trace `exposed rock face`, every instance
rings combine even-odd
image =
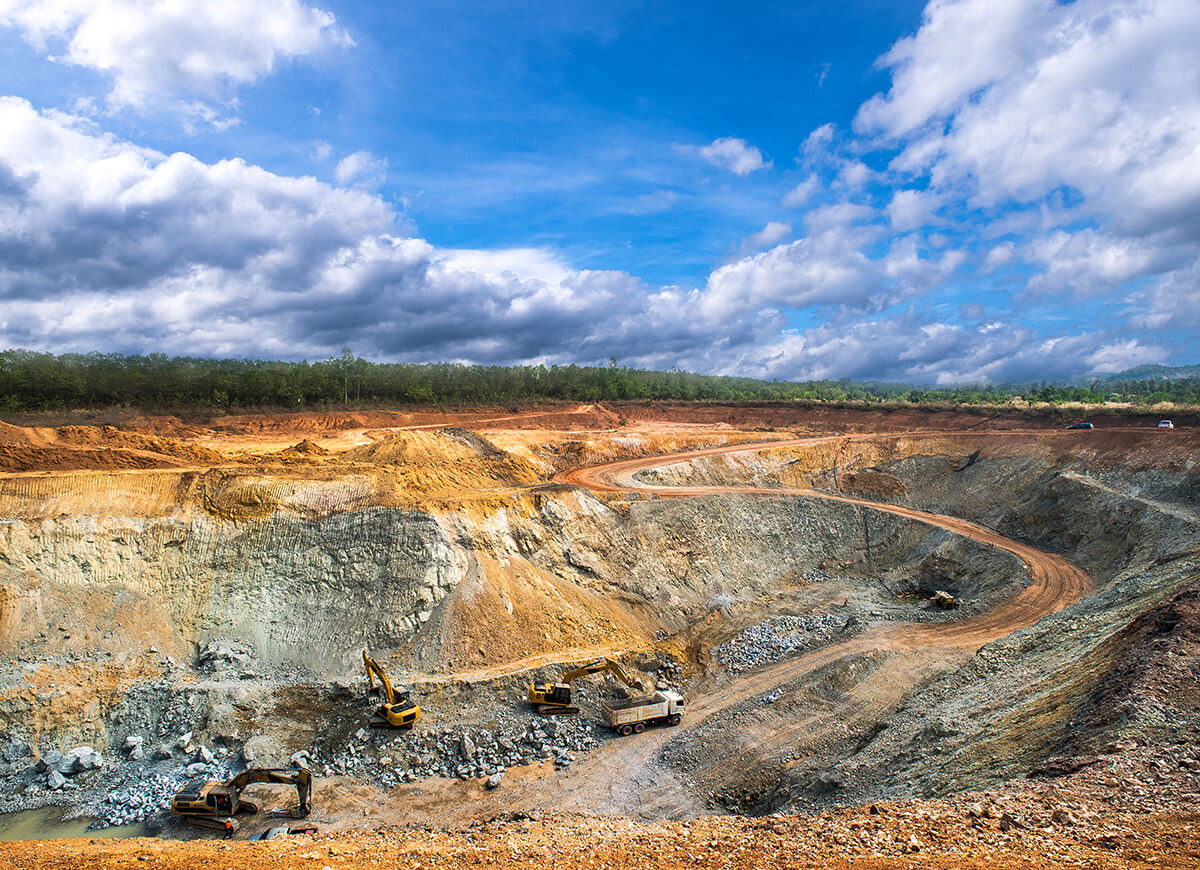
[[[363,646],[401,651],[391,662],[434,674],[460,673],[593,644],[672,642],[675,633],[710,622],[718,631],[762,607],[758,623],[715,648],[715,662],[738,674],[860,632],[864,623],[950,620],[985,608],[1019,588],[1027,573],[1016,557],[913,521],[855,506],[789,496],[606,500],[564,486],[514,486],[515,474],[486,479],[497,487],[476,503],[405,509],[351,475],[322,481],[209,481],[199,488],[212,505],[190,513],[157,489],[158,507],[139,516],[134,492],[144,478],[108,479],[111,490],[92,515],[64,510],[36,479],[0,482],[0,499],[24,499],[19,521],[0,527],[0,651],[20,651],[41,662],[62,652],[127,653],[128,679],[83,683],[68,666],[40,678],[39,688],[0,696],[0,729],[23,733],[35,745],[122,747],[126,734],[143,734],[155,757],[172,760],[193,773],[238,755],[257,766],[308,765],[327,773],[381,769],[398,781],[429,775],[494,777],[536,755],[564,768],[574,759],[551,719],[525,753],[473,731],[442,734],[426,760],[358,753],[369,742],[353,679],[329,688],[329,678],[346,676]],[[881,497],[971,518],[1076,557],[1096,572],[1106,599],[1061,614],[946,665],[957,669],[887,707],[865,708],[872,720],[857,731],[843,731],[812,758],[789,758],[784,780],[765,781],[734,799],[741,810],[783,805],[818,806],[909,791],[932,794],[986,778],[1025,774],[1060,737],[1079,692],[1075,667],[1107,632],[1191,570],[1197,528],[1182,497],[1192,490],[1165,475],[1100,479],[1025,457],[884,455],[858,460],[832,447],[815,461],[792,454],[698,461],[655,472],[661,480],[793,484],[799,479],[847,491],[868,479]],[[873,650],[830,664],[805,692],[793,686],[755,692],[751,705],[758,715],[796,718],[870,680],[889,685],[885,652]],[[82,774],[80,754],[44,752],[40,776],[76,784],[105,774]],[[786,594],[794,605],[810,582],[818,587],[831,609],[767,615]],[[672,744],[664,755],[676,769],[707,775],[705,761]],[[958,614],[940,613],[923,602],[935,589],[964,602]],[[454,687],[442,681],[428,710],[444,716]],[[362,457],[382,461],[405,445],[392,442]],[[492,454],[474,437],[460,439],[468,452]],[[848,471],[869,461],[885,471]],[[1073,663],[1069,674],[1052,673],[1062,660]],[[313,734],[330,741],[317,751]]]
[[[840,479],[840,488],[846,492],[887,496],[902,496],[907,494],[907,490],[902,481],[895,476],[876,470],[866,470],[859,472],[849,472]]]
[[[114,651],[146,650],[150,639],[165,650],[157,660],[199,661],[214,679],[239,680],[284,665],[300,665],[313,674],[344,674],[363,647],[410,650],[416,664],[427,671],[512,661],[532,654],[602,642],[635,644],[658,628],[677,630],[719,608],[752,601],[807,566],[830,559],[867,578],[938,553],[950,575],[959,570],[978,579],[980,602],[1010,587],[1020,568],[1012,558],[914,522],[888,516],[867,516],[852,506],[792,499],[752,500],[733,496],[639,502],[626,514],[581,491],[558,487],[480,510],[440,513],[373,507],[308,520],[282,511],[253,522],[234,522],[204,515],[185,520],[98,516],[24,521],[0,528],[10,564],[0,567],[0,588],[9,588],[14,630],[0,637],[0,646],[37,652],[61,640],[60,623]],[[75,728],[76,739],[119,741],[147,720],[183,730],[203,724],[206,739],[236,748],[247,739],[236,708],[269,709],[268,697],[234,699],[230,689],[201,689],[171,701],[166,686],[98,700],[81,688],[40,728]],[[0,708],[0,727],[19,724],[39,703],[31,696]],[[250,750],[283,764],[289,754],[251,744]],[[113,717],[114,704],[131,726],[124,730]]]
[[[202,640],[209,632],[248,643],[268,665],[291,660],[320,668],[365,643],[393,648],[411,639],[430,611],[463,576],[462,566],[438,520],[428,513],[382,509],[309,520],[279,514],[265,522],[243,525],[205,517],[186,522],[102,517],[81,517],[18,523],[3,529],[8,563],[0,575],[9,585],[18,640],[54,633],[53,615],[77,612],[78,594],[106,590],[111,614],[97,614],[102,624],[118,618],[116,604],[141,609],[168,632],[178,647],[183,641]],[[244,650],[208,649],[206,661],[232,660],[245,654]],[[13,575],[35,576],[41,579],[34,587]]]

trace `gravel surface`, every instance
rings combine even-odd
[[[713,649],[712,654],[717,661],[731,672],[738,673],[782,660],[803,651],[823,645],[835,638],[843,638],[861,629],[862,625],[854,611],[843,613],[825,613],[773,617],[746,629],[733,639]]]
[[[325,775],[349,775],[385,786],[436,776],[465,779],[494,777],[512,767],[552,759],[558,768],[568,767],[579,754],[594,748],[612,733],[578,715],[509,722],[497,729],[467,728],[461,727],[398,735],[385,730],[360,729],[351,741],[327,759],[319,753],[304,759],[304,764]]]

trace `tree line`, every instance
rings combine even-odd
[[[0,411],[9,412],[113,407],[180,408],[312,408],[349,405],[408,404],[417,405],[506,403],[541,400],[594,401],[645,400],[715,401],[904,402],[917,404],[1004,405],[1022,397],[1031,402],[1100,404],[1107,402],[1200,404],[1200,377],[1098,378],[1084,385],[1051,384],[993,385],[934,388],[888,383],[857,383],[844,380],[795,382],[628,368],[611,359],[609,366],[488,366],[445,363],[414,364],[369,362],[345,349],[340,356],[314,362],[301,362],[92,353],[55,355],[21,350],[0,351]]]

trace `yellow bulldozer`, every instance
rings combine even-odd
[[[299,806],[289,814],[296,819],[306,817],[311,810],[312,774],[306,769],[266,769],[250,768],[228,781],[197,779],[188,782],[172,800],[172,813],[191,825],[222,831],[228,836],[240,827],[237,817],[257,813],[259,808],[255,802],[242,798],[242,791],[253,783],[270,783],[296,786]]]
[[[421,717],[421,708],[411,699],[409,690],[396,691],[384,671],[370,656],[365,648],[362,654],[368,680],[368,698],[377,695],[382,699],[381,705],[375,709],[369,723],[371,727],[384,728],[400,728],[411,729],[416,721]],[[374,683],[377,677],[381,686],[376,690]]]
[[[606,672],[610,673],[623,683],[639,692],[644,692],[642,681],[632,676],[616,661],[608,657],[562,672],[555,683],[531,683],[528,692],[528,700],[536,712],[541,716],[560,715],[573,715],[579,713],[579,707],[572,703],[571,683],[580,677],[591,674]]]

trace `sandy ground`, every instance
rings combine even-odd
[[[568,867],[591,868],[842,868],[1068,868],[1194,868],[1200,860],[1199,816],[1194,813],[1173,813],[1134,817],[1110,817],[1104,828],[1083,830],[1045,818],[1045,827],[1009,827],[1012,816],[992,801],[973,809],[949,802],[885,804],[810,817],[714,818],[641,825],[624,818],[547,814],[498,820],[459,831],[403,828],[247,842],[132,840],[84,840],[5,844],[0,853],[0,867],[29,868],[188,868],[367,868]]]

